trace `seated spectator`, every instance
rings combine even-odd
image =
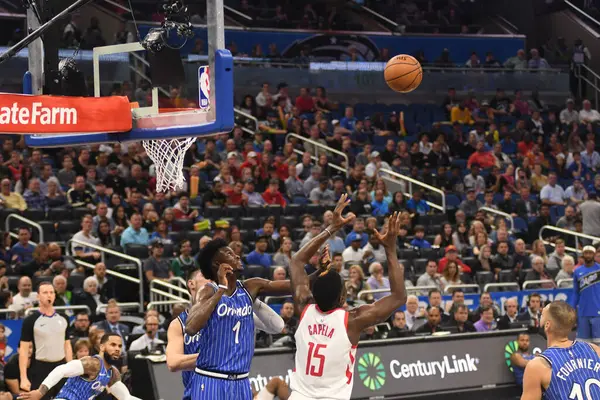
[[[458,257],[458,252],[455,246],[452,245],[445,248],[445,256],[439,260],[438,267],[438,273],[441,274],[444,270],[447,265],[447,263],[451,261],[456,262],[459,267],[461,273],[469,274],[472,272],[470,267],[463,263]]]
[[[441,323],[441,318],[442,310],[438,307],[430,307],[426,314],[427,319],[426,323],[418,327],[415,331],[415,333],[428,334],[432,334],[443,330],[440,325]]]
[[[78,360],[84,358],[82,357],[87,357],[93,354],[93,347],[90,341],[86,338],[82,339],[78,339],[73,345],[73,358]]]
[[[17,315],[21,317],[24,315],[24,311],[32,307],[37,306],[38,302],[38,296],[36,291],[32,291],[32,282],[30,278],[26,276],[24,276],[19,279],[17,287],[18,292],[12,299],[12,303],[9,307],[10,311],[17,313]]]
[[[529,51],[531,52],[530,53],[531,57],[528,63],[529,69],[549,69],[551,68],[549,64],[545,59],[541,57],[538,50],[534,48]]]
[[[290,263],[294,253],[292,250],[293,242],[289,237],[281,238],[281,245],[273,257],[273,265],[281,266],[285,268],[286,270],[289,269]],[[335,258],[335,255],[331,258]]]
[[[418,297],[414,295],[408,295],[407,298],[405,316],[407,327],[411,331],[416,322],[418,327],[417,320],[423,317],[423,310],[420,310]]]
[[[384,216],[389,213],[388,206],[388,202],[386,202],[384,198],[384,194],[382,190],[376,190],[374,198],[371,204],[372,211],[372,215],[377,216]]]
[[[349,278],[345,281],[345,285],[347,294],[347,302],[352,303],[358,301],[363,301],[369,303],[373,301],[373,295],[369,293],[362,294],[359,299],[358,294],[362,291],[371,290],[370,286],[364,279],[364,273],[361,267],[357,265],[354,265],[349,268]]]
[[[92,208],[94,207],[92,194],[86,189],[86,182],[84,176],[77,176],[74,184],[73,188],[69,189],[67,193],[67,199],[72,208],[85,207]]]
[[[27,209],[37,209],[47,211],[48,207],[47,201],[45,195],[41,192],[40,179],[34,178],[29,181],[29,188],[25,192],[23,196],[27,204]]]
[[[162,258],[164,251],[164,246],[162,242],[158,240],[154,240],[150,245],[150,256],[144,263],[143,267],[146,279],[149,282],[155,279],[166,281],[173,277],[173,273],[170,268],[169,261]]]
[[[524,322],[529,322],[529,326],[534,327],[540,327],[541,309],[541,296],[537,293],[532,293],[528,298],[527,306],[527,310],[517,316],[517,320]]]
[[[94,273],[93,277],[96,279],[98,292],[100,294],[100,298],[103,303],[107,303],[111,299],[116,297],[115,281],[111,278],[107,276],[106,271],[107,269],[105,263],[97,263],[94,267]]]
[[[572,185],[568,187],[565,191],[565,198],[568,204],[576,206],[587,200],[588,196],[587,192],[582,183],[582,178],[578,177],[575,177]]]
[[[0,205],[5,208],[16,209],[22,211],[27,210],[27,204],[24,198],[19,193],[15,192],[11,192],[11,183],[10,179],[3,179],[0,184]]]
[[[130,216],[130,226],[123,231],[120,242],[121,247],[125,248],[127,244],[149,245],[149,237],[148,233],[146,229],[142,227],[142,218],[140,214],[135,213]]]
[[[412,336],[413,334],[408,327],[406,321],[405,313],[402,311],[396,311],[393,316],[392,321],[392,326],[387,336],[388,339],[405,337]]]
[[[34,246],[30,242],[31,234],[29,229],[25,227],[21,227],[18,231],[18,242],[12,246],[11,250],[12,256],[12,263],[18,262],[23,263],[27,263],[33,260],[33,256]]]
[[[149,239],[150,241],[155,240],[159,240],[165,245],[169,245],[174,244],[170,236],[169,238],[169,232],[168,225],[165,219],[160,219],[156,224],[154,232],[150,235]]]
[[[47,205],[49,209],[63,207],[67,204],[67,200],[61,188],[57,178],[52,177],[47,180],[47,190],[46,199]]]
[[[373,151],[370,155],[370,162],[366,165],[365,170],[365,174],[368,178],[372,178],[377,177],[381,174],[381,169],[391,170],[391,166],[387,163],[381,159],[381,154],[377,151]]]
[[[595,142],[592,140],[588,140],[586,143],[586,147],[585,151],[581,153],[581,160],[588,170],[595,173],[600,167],[600,155],[595,149]]]
[[[427,215],[431,210],[430,206],[427,203],[423,198],[423,194],[419,189],[413,193],[413,197],[406,202],[406,208],[409,212],[414,213],[421,215]]]
[[[569,125],[574,122],[579,124],[579,112],[573,108],[575,105],[574,100],[570,98],[566,100],[566,108],[561,111],[559,115],[559,119],[561,124],[565,125]]]
[[[369,243],[363,247],[364,253],[367,258],[367,262],[371,262],[375,261],[380,263],[387,262],[387,258],[385,252],[385,250],[381,243],[373,233],[369,238]]]
[[[600,113],[596,110],[591,108],[591,103],[589,100],[585,99],[582,104],[583,108],[579,113],[579,118],[581,122],[586,124],[589,123],[596,123],[600,122]]]
[[[273,343],[278,341],[283,344],[285,341],[289,341],[293,338],[299,323],[298,318],[294,314],[294,306],[292,302],[288,300],[289,301],[284,302],[281,308],[280,312],[280,316],[284,322],[284,327],[283,331],[279,334],[273,335]],[[283,342],[281,338],[285,338]]]
[[[326,177],[320,177],[318,186],[312,189],[309,195],[309,199],[313,204],[330,205],[336,202],[335,195],[333,191],[329,189],[329,179]]]
[[[452,261],[447,263],[443,271],[442,277],[440,279],[441,285],[445,290],[448,286],[453,285],[459,285],[463,284],[460,278],[460,273],[457,262]]]
[[[272,258],[270,254],[266,253],[267,248],[268,244],[268,239],[266,236],[262,236],[257,239],[255,244],[255,248],[246,258],[247,264],[252,265],[260,265],[266,268],[270,268],[272,265]]]
[[[377,330],[375,326],[369,326],[362,331],[360,335],[360,341],[369,340],[378,340],[382,338],[382,334]]]
[[[304,247],[307,243],[322,232],[322,225],[321,221],[317,220],[311,222],[311,224],[310,231],[305,234],[300,243],[300,248]]]
[[[367,282],[372,290],[383,289],[390,289],[390,283],[388,278],[384,276],[384,269],[382,265],[378,262],[373,262],[369,267],[369,272],[370,276],[367,281]],[[387,296],[390,292],[382,292],[380,293],[373,293],[373,297],[375,301],[383,297]]]
[[[551,205],[559,205],[563,206],[565,203],[565,193],[562,187],[556,183],[558,179],[556,173],[550,172],[548,176],[548,184],[543,187],[540,193],[540,199],[543,204]]]
[[[503,270],[511,270],[515,272],[515,276],[518,271],[515,263],[513,257],[509,253],[509,247],[508,242],[504,241],[498,243],[497,248],[497,253],[492,259],[492,266],[497,281],[498,279],[498,274]]]
[[[365,251],[361,245],[362,243],[362,237],[355,232],[351,232],[346,238],[346,242],[351,244],[343,251],[342,256],[345,264],[346,263],[350,262],[355,263],[362,263],[364,259],[368,257],[368,255],[365,255]]]
[[[451,122],[453,123],[457,122],[462,125],[472,125],[474,122],[473,118],[471,114],[471,110],[466,106],[465,102],[460,103],[451,108],[450,117]]]
[[[532,199],[530,195],[530,189],[527,187],[522,187],[520,190],[520,197],[516,200],[515,205],[515,210],[517,215],[527,221],[529,217],[537,215],[538,210],[538,206],[535,200]]]
[[[49,261],[48,246],[43,243],[39,243],[35,248],[32,255],[33,259],[27,263],[22,263],[19,269],[20,274],[32,278],[35,276],[39,276],[47,271],[50,265]]]
[[[485,147],[485,143],[482,141],[478,141],[476,147],[476,152],[472,154],[469,158],[467,162],[467,168],[471,168],[472,164],[478,164],[481,168],[486,169],[490,168],[494,166],[499,165],[499,162],[491,151],[487,151]]]
[[[459,206],[459,209],[463,211],[468,218],[474,218],[479,209],[483,206],[481,202],[476,198],[476,193],[475,189],[471,187],[467,189],[467,194],[465,200],[462,201]]]
[[[273,269],[273,276],[272,280],[275,281],[279,281],[286,280],[287,276],[286,270],[284,267],[278,266]]]
[[[410,245],[416,248],[423,248],[427,249],[431,248],[431,244],[426,240],[424,238],[425,234],[425,230],[424,226],[420,225],[416,225],[418,226],[415,226],[415,234],[414,238],[410,243]]]
[[[503,316],[496,318],[497,329],[502,330],[511,329],[511,324],[517,322],[518,310],[518,302],[516,298],[510,298],[505,301],[504,305],[505,313]]]
[[[556,239],[555,244],[554,251],[548,255],[548,261],[546,266],[547,270],[555,273],[562,268],[562,261],[566,255],[565,246],[565,241],[562,239]]]
[[[99,247],[101,245],[100,240],[92,234],[93,218],[91,215],[85,215],[81,221],[81,230],[74,235],[73,234],[72,253],[80,259],[95,263],[101,259],[101,253],[97,250],[91,247],[87,247],[77,242],[81,242]]]
[[[198,210],[190,208],[189,201],[189,197],[185,194],[180,196],[179,200],[173,208],[174,216],[176,219],[195,220],[199,215]]]
[[[486,332],[496,330],[496,325],[494,316],[494,312],[492,308],[487,306],[485,306],[480,309],[480,318],[474,325],[477,332]]]
[[[276,179],[271,179],[269,182],[269,186],[262,196],[266,204],[271,205],[280,205],[281,207],[285,207],[287,203],[283,196],[279,190],[279,181]]]
[[[426,272],[420,276],[417,280],[416,287],[437,287],[439,290],[443,290],[441,278],[441,274],[437,273],[438,267],[435,260],[428,260],[426,268]]]
[[[464,304],[458,304],[454,309],[453,318],[451,319],[444,325],[444,329],[449,331],[453,333],[461,333],[476,332],[477,330],[473,324],[468,319],[469,314],[468,309]]]
[[[68,330],[68,335],[71,340],[75,340],[83,338],[87,338],[89,335],[90,321],[90,317],[86,311],[78,311],[75,316],[75,320]]]
[[[97,311],[98,307],[104,304],[98,291],[98,284],[94,276],[90,276],[85,279],[83,283],[83,291],[77,292],[73,295],[72,304],[75,305],[84,305],[89,307],[90,311],[90,318],[94,321],[98,321],[97,315]]]
[[[129,348],[130,351],[146,351],[150,352],[154,351],[158,349],[163,349],[165,342],[158,337],[159,326],[159,320],[157,316],[153,315],[150,315],[145,318],[145,330],[144,334],[137,339],[132,342]]]
[[[558,283],[562,280],[567,279],[573,279],[573,274],[575,263],[573,258],[569,255],[565,255],[562,259],[562,268],[555,277],[555,281],[556,281],[559,288],[573,288],[573,282],[564,282]]]
[[[527,57],[523,49],[519,49],[516,56],[511,57],[506,60],[503,67],[518,70],[524,70],[528,69],[528,62]]]
[[[196,259],[192,255],[192,246],[190,241],[186,239],[181,241],[179,248],[179,256],[171,260],[171,264],[170,268],[174,275],[175,276],[185,279],[189,273],[189,272],[198,268],[198,264]]]
[[[485,181],[483,177],[479,175],[480,168],[478,164],[473,163],[470,167],[472,173],[465,175],[464,180],[464,189],[468,191],[469,189],[473,189],[476,194],[483,193],[486,187]]]
[[[551,275],[546,270],[543,257],[538,256],[534,256],[532,259],[532,269],[527,274],[524,281],[538,281],[542,280],[547,282],[537,284],[533,284],[527,287],[534,288],[539,288],[552,289],[556,287]]]

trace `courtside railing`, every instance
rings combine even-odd
[[[143,312],[144,287],[143,282],[143,275],[142,264],[140,259],[117,251],[100,246],[81,241],[75,239],[71,239],[66,243],[65,250],[68,255],[73,256],[72,251],[72,244],[76,244],[99,251],[102,256],[102,263],[105,259],[105,253],[113,256],[133,263],[136,265],[138,273],[139,295],[140,301],[139,312]],[[110,271],[108,268],[106,272]]]
[[[59,311],[70,311],[83,310],[88,312],[88,314],[92,314],[90,308],[86,305],[70,305],[68,306],[53,306],[54,310]],[[37,311],[41,309],[38,307],[33,307],[26,310],[25,311],[24,315],[27,316],[33,312],[33,311]]]
[[[543,236],[543,232],[546,230],[557,232],[563,235],[569,235],[575,237],[575,242],[576,248],[568,247],[564,247],[568,250],[572,252],[580,253],[579,246],[579,238],[586,239],[592,241],[592,243],[600,242],[600,237],[593,236],[560,228],[550,225],[544,225],[539,232],[539,239],[545,244],[549,245],[554,246],[554,243],[544,239]]]
[[[482,211],[493,214],[501,216],[505,218],[509,221],[510,225],[510,231],[514,233],[515,227],[514,220],[513,216],[507,213],[494,209],[486,207],[480,207],[479,210]]]
[[[557,288],[572,288],[573,286],[573,278],[566,278],[564,279],[559,279],[556,283]]]
[[[550,284],[554,286],[556,285],[554,281],[552,280],[531,280],[523,282],[522,288],[523,290],[527,290],[529,286],[533,286],[535,285],[537,286],[546,284]],[[534,289],[539,289],[539,287],[535,287]]]
[[[158,304],[164,301],[191,302],[191,296],[187,289],[185,281],[179,277],[175,277],[166,281],[155,279],[149,282],[150,298],[150,303]],[[159,307],[159,311],[167,311],[169,307]],[[170,304],[169,302],[162,305]]]
[[[5,220],[5,232],[9,232],[12,237],[18,238],[18,235],[11,231],[10,226],[10,220],[15,219],[27,224],[35,228],[38,232],[39,243],[44,243],[44,234],[43,229],[41,225],[37,223],[18,214],[13,214],[8,215]],[[31,240],[30,243],[35,244]]]
[[[234,108],[234,114],[239,115],[244,118],[250,121],[251,121],[254,126],[253,130],[248,128],[243,125],[242,124],[238,125],[243,131],[253,136],[259,130],[259,126],[258,119],[255,117],[251,115],[244,112],[237,108]]]
[[[167,300],[163,300],[165,301],[157,301],[148,303],[147,308],[149,310],[157,308],[159,306],[167,305],[186,304],[191,304],[191,302],[187,301]]]
[[[334,154],[342,157],[345,161],[346,167],[334,164],[329,161],[328,166],[341,172],[345,174],[346,177],[349,176],[349,161],[348,156],[344,153],[340,151],[323,144],[304,137],[293,133],[288,133],[286,136],[286,144],[290,138],[296,138],[302,142],[312,144],[314,153],[311,157],[315,162],[318,162],[318,158],[320,154]],[[304,151],[298,149],[294,149],[294,152],[302,156]]]
[[[426,202],[429,206],[445,213],[446,211],[446,199],[445,192],[442,190],[410,177],[387,169],[381,169],[380,172],[384,175],[380,176],[385,180],[391,181],[393,183],[398,183],[397,180],[408,191],[405,195],[412,198],[413,192],[413,184],[421,188],[438,194],[441,198],[441,205],[428,201]]]
[[[477,284],[461,284],[457,285],[449,285],[444,288],[444,293],[448,294],[452,294],[452,290],[459,289],[463,289],[461,290],[468,289],[475,289],[475,293],[480,293],[481,287]]]
[[[508,288],[515,289],[515,291],[520,291],[521,289],[518,283],[514,282],[507,282],[503,283],[489,283],[485,285],[483,291],[486,292],[490,291],[491,288]]]

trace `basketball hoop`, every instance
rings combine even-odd
[[[194,137],[183,138],[151,140],[143,140],[142,144],[148,155],[155,165],[156,175],[156,191],[160,192],[175,191],[184,187],[185,178],[183,174],[183,168],[184,158],[187,151],[196,140],[195,136]]]

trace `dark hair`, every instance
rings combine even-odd
[[[484,306],[480,308],[480,314],[484,314],[483,313],[488,311],[491,310],[493,311],[492,307],[488,306]]]
[[[192,269],[191,269],[187,272],[186,281],[194,279],[197,274],[197,273],[201,273],[200,269],[196,268]]]
[[[468,309],[466,305],[462,304],[457,304],[454,308],[453,312],[456,313],[456,312],[461,310],[464,309],[468,311]]]
[[[210,280],[216,280],[212,268],[214,258],[221,249],[228,246],[226,241],[222,239],[215,239],[207,243],[198,256],[198,261],[200,269],[206,279]]]
[[[330,269],[318,276],[313,285],[313,296],[317,305],[321,311],[326,312],[331,310],[339,306],[339,301],[343,287],[342,277],[334,270]]]
[[[438,289],[430,289],[428,293],[428,297],[429,297],[434,293],[440,293],[441,295],[441,291]],[[430,260],[433,261],[435,260]]]
[[[118,334],[113,332],[109,332],[104,334],[101,339],[100,344],[105,344],[110,338],[111,337],[117,337],[121,338],[122,337]]]
[[[89,317],[89,315],[86,311],[82,310],[81,310],[77,312],[75,316],[76,318],[81,315],[84,316]]]
[[[454,289],[452,291],[452,296],[457,293],[463,293],[464,295],[464,291],[462,289],[458,288]]]

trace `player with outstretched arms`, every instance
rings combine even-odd
[[[538,400],[542,399],[551,400],[595,400],[600,399],[600,347],[590,343],[578,340],[572,341],[568,338],[577,321],[576,311],[564,301],[554,301],[543,309],[540,323],[547,335],[547,349],[532,360],[527,363],[523,380],[523,392],[521,400]]]
[[[588,245],[583,248],[583,252],[584,264],[573,271],[573,288],[572,305],[577,312],[578,319],[577,324],[577,338],[583,340],[600,345],[600,264],[595,262],[596,249],[592,246]]]
[[[168,342],[166,350],[167,366],[171,372],[182,371],[182,377],[184,388],[184,395],[183,400],[187,400],[191,399],[192,378],[194,369],[200,346],[201,332],[196,333],[194,336],[188,336],[185,332],[185,326],[188,316],[188,310],[184,310],[179,316],[170,323],[167,334],[168,338]],[[256,299],[253,305],[255,328],[271,334],[276,334],[281,333],[284,328],[285,324],[282,318],[272,309],[261,301]],[[200,289],[208,283],[200,271],[196,269],[189,273],[187,284],[194,306],[197,294]]]
[[[293,256],[290,267],[291,280],[295,307],[300,319],[295,335],[296,345],[295,368],[290,381],[291,395],[289,400],[350,400],[352,391],[355,354],[361,332],[367,327],[384,321],[396,310],[406,303],[406,290],[404,282],[404,270],[397,257],[396,242],[400,224],[399,214],[395,213],[389,218],[384,233],[373,231],[384,247],[388,263],[391,294],[373,303],[347,311],[342,308],[347,296],[342,278],[334,269],[329,268],[320,274],[313,283],[311,292],[309,279],[304,268],[311,258],[326,241],[346,225],[354,220],[355,215],[350,213],[344,218],[341,213],[348,205],[347,195],[343,194],[336,206],[331,224],[321,233],[315,237]]]
[[[64,378],[68,379],[58,394],[55,400],[92,400],[106,390],[119,400],[141,400],[130,394],[128,388],[122,383],[118,369],[114,365],[120,360],[123,344],[121,336],[115,333],[107,333],[101,338],[100,353],[94,356],[87,356],[56,367],[41,384],[39,389],[19,394],[18,399],[29,400],[39,400]]]

